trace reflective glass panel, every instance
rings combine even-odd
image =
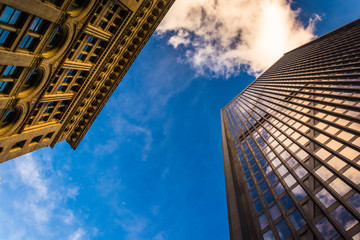
[[[278,180],[277,176],[273,173],[268,176],[268,180],[269,180],[271,184],[273,184]]]
[[[268,223],[269,225],[268,219],[265,213],[261,214],[258,218],[258,219],[260,226],[261,230],[268,226]]]
[[[294,205],[293,201],[291,199],[287,193],[286,195],[281,198],[280,200],[285,210],[287,210],[291,209]]]
[[[354,217],[341,205],[338,207],[331,213],[334,217],[342,226],[345,230],[348,230],[358,223],[358,221],[354,219]]]
[[[261,199],[257,199],[253,204],[256,212],[257,213],[263,209],[263,206],[260,200]]]
[[[299,201],[301,201],[304,197],[308,196],[307,195],[303,188],[299,185],[293,189],[292,190],[293,193],[298,200]]]
[[[356,193],[351,197],[351,198],[346,201],[355,209],[360,213],[360,194]]]
[[[333,204],[336,200],[328,191],[324,188],[315,195],[326,208]]]
[[[289,215],[289,217],[296,230],[298,230],[303,226],[306,224],[306,223],[299,211],[297,209]]]
[[[278,196],[282,194],[285,190],[281,183],[280,182],[274,186],[274,189]]]
[[[277,225],[276,223],[276,228],[279,234],[280,238],[281,239],[285,239],[291,236],[291,235],[290,231],[285,221],[284,220],[280,221]]]
[[[269,191],[267,191],[263,196],[266,203],[268,204],[272,202],[273,200],[274,202],[274,198],[271,192]]]
[[[258,196],[258,192],[256,188],[256,187],[251,190],[250,191],[251,198],[254,199]]]
[[[332,225],[327,218],[324,217],[324,218],[319,221],[316,225],[317,228],[321,234],[325,239],[330,240],[336,239],[339,235],[338,233]]]
[[[274,234],[273,233],[271,229],[270,230],[266,232],[263,236],[264,240],[275,240]]]
[[[269,206],[269,211],[273,220],[275,220],[282,215],[281,214],[281,213],[277,205],[276,206],[276,202],[275,204],[270,207]]]

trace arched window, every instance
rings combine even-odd
[[[32,89],[39,85],[40,81],[41,83],[42,76],[41,71],[34,69],[32,69],[32,70],[27,76],[24,83],[23,84],[21,88],[20,92],[23,92],[27,90]]]
[[[19,111],[18,111],[15,109],[9,109],[3,116],[0,122],[0,130],[4,130],[4,129],[9,127],[16,122],[19,116]]]
[[[61,48],[61,47],[64,43],[66,39],[66,32],[64,28],[58,27],[55,32],[52,36],[47,46],[46,47],[45,52],[48,52],[52,50]]]
[[[22,68],[17,66],[12,65],[8,65],[6,66],[0,66],[1,71],[0,84],[0,93],[4,94],[8,94],[11,90],[18,76],[20,75]]]

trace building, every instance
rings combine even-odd
[[[0,163],[46,146],[53,147],[56,143],[65,140],[75,149],[129,68],[172,4],[173,0],[27,0],[0,0]]]
[[[360,19],[359,19],[287,53],[221,110],[223,149],[229,221],[231,239],[326,239],[360,239],[360,121]]]

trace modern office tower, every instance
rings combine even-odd
[[[231,239],[326,239],[360,239],[360,121],[360,19],[287,53],[243,91],[221,111],[224,161],[230,230]]]
[[[172,4],[175,0],[25,0],[0,0],[0,162],[2,162],[46,146],[54,146],[57,142],[65,140],[75,149],[149,38]]]

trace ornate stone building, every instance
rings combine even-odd
[[[0,163],[46,146],[53,147],[56,143],[65,140],[75,149],[153,32],[175,0],[10,0],[0,0]]]
[[[224,161],[230,234],[232,240],[285,239],[318,240],[360,239],[360,60],[360,19],[287,53],[242,92],[221,111]]]

